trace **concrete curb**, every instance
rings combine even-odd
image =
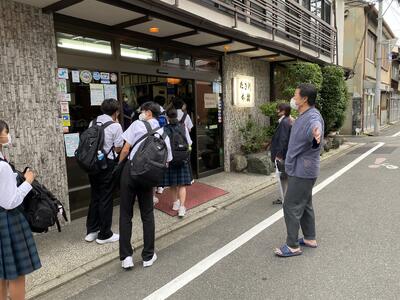
[[[40,285],[36,286],[26,293],[26,299],[36,299],[47,292],[60,286],[102,266],[118,258],[119,256],[118,249],[112,252],[100,257],[81,266],[67,273],[57,277]],[[276,184],[275,180],[271,181],[268,181],[253,188],[247,193],[239,195],[233,199],[229,197],[229,194],[221,197],[221,201],[196,213],[196,214],[188,216],[182,220],[173,224],[169,227],[161,229],[156,232],[156,240],[160,239],[168,234],[209,215],[251,196],[263,189],[265,189]],[[334,156],[339,156],[344,155],[348,152],[363,145],[364,144],[345,143],[346,148],[331,150],[321,157],[321,161],[323,161]],[[135,240],[133,243],[134,248],[137,249],[143,246],[143,240]]]

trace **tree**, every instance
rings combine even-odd
[[[319,92],[322,85],[323,79],[321,69],[318,64],[315,64],[306,62],[304,63],[298,63],[290,65],[284,75],[284,79],[282,82],[282,87],[284,91],[283,95],[289,99],[293,97],[295,89],[299,84],[304,83],[308,83],[312,84],[316,87]]]
[[[318,101],[318,105],[325,122],[325,134],[330,133],[328,132],[339,130],[344,122],[347,103],[347,88],[344,79],[344,72],[341,67],[333,66],[324,66],[322,70],[323,81],[320,93],[320,98]]]

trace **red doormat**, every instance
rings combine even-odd
[[[201,183],[196,182],[192,185],[187,187],[187,194],[186,199],[185,206],[187,210],[198,206],[209,201],[229,193],[221,189],[217,188]],[[159,200],[159,203],[154,207],[171,216],[176,216],[177,212],[172,210],[172,206],[173,200],[171,196],[170,188],[164,190],[163,195],[156,194],[156,196]]]

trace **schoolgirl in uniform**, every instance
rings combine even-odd
[[[171,192],[173,200],[173,205],[172,209],[178,212],[178,217],[184,217],[186,213],[185,200],[186,202],[186,186],[190,186],[193,180],[190,165],[189,167],[190,161],[189,161],[180,166],[174,166],[170,165],[165,174],[162,186],[165,187],[170,187]],[[178,129],[178,127],[182,127],[185,132],[185,137],[190,148],[192,144],[188,128],[185,125],[180,123],[178,119],[178,113],[175,108],[171,108],[167,111],[167,115],[169,123],[165,128],[166,134],[171,135],[174,130]]]
[[[25,182],[17,187],[16,175],[8,163],[6,162],[2,153],[4,145],[9,144],[9,127],[4,121],[0,120],[0,220],[0,300],[7,299],[7,294],[14,300],[20,300],[25,299],[25,276],[41,267],[40,261],[30,227],[22,212],[19,207],[25,197],[32,189],[31,185],[35,178],[34,173],[28,169],[25,173]]]

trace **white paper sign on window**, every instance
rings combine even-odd
[[[233,101],[234,106],[241,107],[254,107],[255,105],[254,101],[255,93],[255,77],[239,75],[233,78]]]
[[[103,84],[90,84],[90,91],[91,105],[94,106],[100,106],[104,100],[104,88]]]
[[[215,93],[205,93],[204,96],[204,108],[208,109],[209,108],[217,108],[218,104],[218,99],[219,95]]]

